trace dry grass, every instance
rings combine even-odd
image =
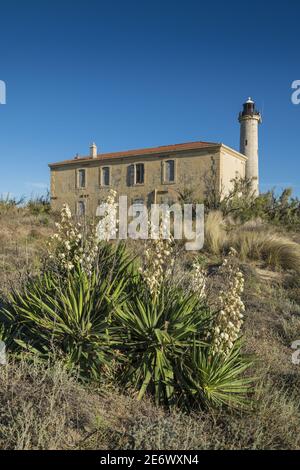
[[[135,396],[125,395],[112,386],[104,383],[96,389],[84,387],[58,363],[50,367],[23,359],[19,361],[11,360],[6,367],[0,366],[0,449],[107,449],[111,450],[132,449],[160,450],[253,449],[300,449],[300,438],[299,433],[300,413],[298,399],[299,380],[288,384],[278,378],[275,373],[261,372],[254,395],[255,409],[247,414],[222,412],[214,413],[203,412],[192,415],[187,415],[175,409],[170,412],[156,406],[147,398],[137,403]]]
[[[300,245],[286,237],[278,234],[267,231],[262,227],[249,227],[241,227],[231,232],[229,239],[228,244],[236,249],[240,257],[244,261],[248,259],[250,260],[263,261],[268,265],[274,268],[280,268],[286,270],[300,271]]]
[[[0,448],[21,450],[34,449],[53,449],[68,448],[83,437],[84,427],[91,419],[93,415],[91,405],[87,399],[87,393],[71,376],[67,374],[63,366],[59,363],[52,367],[23,359],[16,361],[11,358],[7,366],[0,366]]]
[[[205,220],[205,249],[211,253],[216,255],[220,254],[227,242],[227,235],[225,222],[222,215],[221,211],[211,211],[207,216]]]
[[[274,269],[292,270],[298,273],[300,272],[300,244],[281,234],[274,232],[274,230],[258,221],[254,221],[243,225],[230,225],[230,220],[225,220],[219,211],[213,211],[208,214],[205,223],[205,248],[210,254],[218,255],[233,247],[237,250],[239,257],[242,261],[251,260],[262,262]]]
[[[0,271],[1,277],[0,290],[5,291],[10,290],[11,286],[20,284],[29,272],[36,271],[40,265],[40,259],[45,251],[47,239],[53,233],[54,227],[54,220],[52,216],[44,215],[32,215],[26,210],[12,208],[0,216],[1,223],[0,226]]]

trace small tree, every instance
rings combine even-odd
[[[217,171],[216,163],[213,157],[211,157],[211,164],[210,171],[207,171],[203,177],[204,185],[204,203],[206,211],[215,210],[219,210],[220,208],[222,197],[222,188],[220,188],[218,184]]]

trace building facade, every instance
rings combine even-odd
[[[253,178],[255,188],[258,188],[258,133],[253,130],[253,123],[258,126],[257,116],[254,112],[254,104],[251,99],[251,109],[244,105],[244,112],[240,114],[241,130],[241,153],[221,143],[199,142],[194,142],[150,148],[102,154],[97,152],[96,144],[91,145],[89,155],[84,157],[77,156],[72,159],[50,164],[51,178],[51,202],[53,210],[60,210],[64,203],[68,204],[72,212],[78,215],[96,215],[97,206],[106,199],[109,189],[113,188],[120,195],[127,195],[129,204],[136,203],[144,203],[149,206],[153,203],[176,202],[187,189],[193,192],[193,198],[200,200],[204,197],[205,185],[205,178],[211,171],[213,161],[216,187],[225,195],[232,187],[232,180],[237,177],[243,178],[247,175]]]
[[[73,213],[95,215],[97,206],[106,199],[109,188],[115,189],[119,195],[127,195],[129,204],[141,202],[146,203],[149,207],[150,203],[175,202],[186,189],[192,190],[195,198],[199,199],[203,198],[205,187],[205,177],[211,170],[213,160],[217,187],[225,193],[230,189],[232,184],[231,180],[237,176],[244,177],[247,158],[238,152],[222,144],[199,142],[193,142],[184,144],[106,154],[95,154],[95,145],[91,145],[91,153],[89,157],[82,157],[50,164],[51,174],[51,202],[53,210],[59,210],[65,202],[69,205]]]

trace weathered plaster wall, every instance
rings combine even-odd
[[[80,199],[86,201],[86,213],[92,216],[96,214],[97,205],[106,198],[109,187],[101,187],[100,180],[100,171],[102,166],[110,166],[111,187],[117,191],[119,195],[127,195],[130,204],[135,199],[142,199],[148,204],[154,201],[154,190],[156,194],[156,202],[167,200],[176,200],[178,193],[187,188],[193,189],[195,198],[199,199],[203,198],[204,184],[203,176],[211,170],[211,159],[214,159],[217,172],[217,182],[220,186],[222,182],[228,190],[231,180],[238,173],[243,177],[245,170],[244,159],[231,154],[229,150],[224,150],[221,146],[214,149],[201,149],[174,153],[164,156],[156,156],[130,157],[92,160],[86,161],[74,160],[74,163],[61,166],[55,166],[51,168],[51,188],[52,206],[54,210],[59,210],[65,202],[69,205],[73,213],[76,213],[77,204]],[[144,184],[129,186],[127,174],[128,168],[133,163],[144,163],[145,173]],[[164,183],[164,162],[171,159],[175,159],[175,183]],[[86,187],[82,189],[77,189],[77,170],[81,168],[86,168]]]

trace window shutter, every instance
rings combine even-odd
[[[130,166],[129,164],[127,176],[128,176],[128,184],[129,186],[133,186],[134,184],[134,166],[132,163]]]

